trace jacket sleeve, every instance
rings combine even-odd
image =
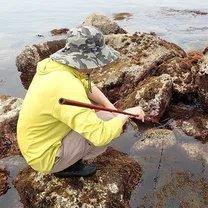
[[[67,125],[72,129],[77,132],[96,146],[102,146],[108,144],[112,140],[120,135],[122,130],[122,120],[116,117],[112,119],[107,121],[103,121],[103,120],[97,117],[95,110],[90,109],[86,108],[67,105],[59,105],[58,101],[60,97],[86,103],[91,103],[87,96],[85,89],[83,85],[79,80],[75,80],[69,84],[61,86],[58,94],[56,98],[53,114],[54,117]]]

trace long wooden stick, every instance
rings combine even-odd
[[[107,108],[102,106],[95,105],[81,102],[73,100],[62,98],[60,98],[59,101],[60,104],[63,105],[70,105],[79,107],[83,107],[97,110],[101,110],[105,111],[118,113],[128,115],[133,117],[137,117],[140,115],[134,114],[133,114],[119,110]],[[153,123],[160,124],[159,122],[152,118],[148,116],[145,116],[145,120],[148,121],[152,122]]]

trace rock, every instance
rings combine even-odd
[[[192,64],[197,63],[199,62],[197,61],[200,61],[203,57],[204,56],[202,52],[196,51],[192,51],[187,54],[188,55],[188,59],[190,60]]]
[[[208,77],[208,54],[206,54],[200,62],[199,65],[198,73],[196,79],[196,83],[198,87],[197,90],[198,95],[201,103],[203,107],[204,111],[208,112],[208,107],[207,109],[208,103],[208,81],[207,83]]]
[[[117,13],[113,15],[113,19],[116,20],[121,20],[128,19],[126,20],[131,19],[129,18],[133,15],[130,13],[122,12],[124,13]]]
[[[128,33],[123,29],[116,23],[109,18],[99,13],[94,13],[92,14],[86,18],[82,25],[89,26],[93,26],[99,29],[104,35],[111,34],[123,34]]]
[[[17,98],[9,96],[4,95],[0,95],[0,123],[4,122],[8,120],[10,120],[18,116],[20,108],[21,108],[22,100],[21,98]]]
[[[208,165],[208,150],[207,152],[208,147],[208,143],[204,144],[204,143],[197,142],[199,143],[185,143],[181,145],[181,148],[183,148],[189,156],[191,158],[195,160],[199,160],[199,157],[201,161],[200,162],[205,164]],[[182,136],[184,136],[183,134]]]
[[[12,155],[19,154],[19,149],[17,144],[16,135],[16,125],[18,117],[18,114],[21,107],[22,101],[22,99],[8,96],[0,96],[0,159],[7,156]]]
[[[204,142],[208,142],[208,114],[205,113],[196,109],[195,107],[182,104],[179,104],[175,105],[170,105],[167,110],[168,113],[167,113],[166,117],[171,119],[168,123],[168,125],[171,129],[178,128],[182,129],[184,133],[185,133],[190,136],[192,136],[199,140]]]
[[[145,114],[150,116],[156,119],[156,120],[160,120],[160,119],[165,111],[165,110],[168,105],[169,104],[172,93],[172,83],[171,79],[169,75],[163,74],[163,75],[156,77],[150,77],[141,82],[140,83],[134,90],[131,94],[127,95],[124,99],[119,100],[115,105],[119,108],[124,109],[138,105],[142,107],[145,112]]]
[[[67,32],[70,30],[67,28],[63,28],[59,29],[54,29],[49,32],[54,36],[60,35],[67,34]]]
[[[17,175],[14,181],[15,186],[19,193],[22,201],[25,207],[120,207],[129,207],[128,201],[129,201],[131,193],[140,180],[141,174],[141,169],[137,162],[127,157],[127,155],[111,148],[108,148],[106,152],[95,159],[98,169],[97,173],[93,176],[88,178],[76,178],[59,179],[52,175],[44,174],[35,172],[31,168],[25,169]]]
[[[184,95],[192,93],[195,93],[197,89],[197,86],[195,82],[198,67],[197,66],[198,61],[202,58],[203,54],[199,52],[192,52],[188,54],[188,57],[184,58],[176,57],[172,58],[160,65],[156,73],[156,75],[160,75],[165,73],[170,75],[172,79],[173,83],[173,88],[174,92],[180,95]]]
[[[8,177],[9,173],[7,172],[5,168],[0,166],[0,182],[1,180],[0,187],[0,196],[6,193],[10,187],[9,188]]]
[[[55,40],[53,41],[49,41],[45,43],[37,45],[29,46],[25,47],[25,49],[17,56],[16,61],[17,68],[20,73],[21,71],[21,73],[20,77],[23,85],[27,90],[29,86],[36,71],[36,69],[37,63],[45,58],[49,57],[49,56],[65,46],[65,40]]]
[[[36,37],[43,38],[44,38],[44,35],[40,34],[37,34]]]
[[[167,42],[154,35],[149,34],[145,33],[135,33],[134,35],[128,34],[120,34],[114,35],[114,34],[106,36],[106,42],[111,46],[120,52],[121,55],[119,60],[98,70],[94,70],[92,74],[92,78],[99,88],[101,88],[111,101],[115,102],[133,92],[138,83],[147,77],[153,75],[157,70],[159,65],[175,56],[182,57],[186,56],[185,52],[174,44]]]
[[[204,49],[203,54],[206,55],[208,51],[208,47]]]

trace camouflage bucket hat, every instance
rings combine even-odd
[[[119,56],[119,52],[110,47],[106,45],[103,34],[95,28],[90,26],[81,26],[72,29],[69,31],[65,47],[50,56],[54,60],[60,63],[79,69],[88,69],[100,67],[104,66],[116,60]]]

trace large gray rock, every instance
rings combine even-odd
[[[85,19],[82,25],[89,26],[93,26],[99,29],[104,35],[113,34],[123,34],[128,33],[125,30],[120,27],[117,23],[113,21],[109,18],[104,15],[103,15],[99,13],[93,13]]]
[[[48,174],[37,173],[30,168],[24,170],[15,178],[14,183],[20,195],[22,201],[25,207],[71,207],[69,208],[76,207],[110,207],[125,208],[129,207],[130,194],[140,180],[141,174],[141,169],[137,162],[127,157],[128,156],[109,147],[106,152],[98,157],[94,162],[96,162],[98,169],[97,173],[93,176],[88,178],[73,178],[60,179]]]

